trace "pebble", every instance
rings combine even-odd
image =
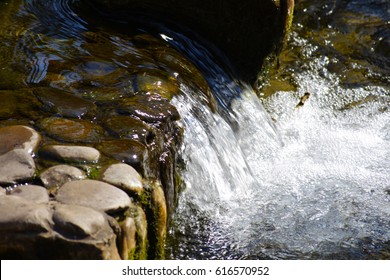
[[[22,186],[18,186],[11,191],[10,195],[20,197],[32,202],[34,202],[38,204],[43,203],[48,203],[49,201],[49,195],[47,191],[44,187],[35,185],[20,185]]]
[[[80,181],[74,181],[66,183],[60,188],[56,197],[57,201],[67,204],[71,204],[83,206],[103,211],[109,214],[114,214],[128,209],[132,204],[128,195],[121,190],[113,186],[103,182],[94,180],[82,180]]]
[[[83,163],[95,163],[99,161],[100,157],[100,152],[96,149],[91,147],[83,146],[76,146],[54,145],[44,146],[40,151],[40,154],[49,158],[52,158],[66,162]]]
[[[142,193],[143,189],[142,177],[133,167],[127,164],[119,163],[118,164],[114,164],[110,166],[103,172],[102,176],[102,180],[117,187],[121,189],[130,195],[138,194]]]
[[[40,178],[42,182],[46,188],[52,188],[59,187],[63,185],[68,182],[73,181],[86,179],[86,174],[81,170],[75,167],[67,165],[58,165],[49,168],[45,170],[45,171],[41,173]]]
[[[36,168],[35,163],[31,155],[26,150],[20,149],[16,149],[11,151],[0,156],[0,184],[15,184],[20,181],[27,181],[33,178],[34,174],[35,176]]]
[[[4,234],[8,236],[12,233],[18,232],[23,233],[29,232],[32,234],[38,232],[44,232],[49,231],[52,223],[50,208],[45,204],[37,204],[20,197],[9,195],[4,196],[0,196],[0,217],[0,236]]]
[[[22,149],[31,154],[35,152],[40,142],[41,138],[38,132],[31,128],[26,126],[18,125],[13,126],[9,126],[0,128],[0,155],[11,151],[15,149]]]
[[[79,239],[84,238],[88,236],[92,236],[104,227],[108,228],[108,222],[103,213],[90,208],[76,205],[56,204],[54,208],[53,219],[54,225],[53,229],[66,237],[74,239]]]

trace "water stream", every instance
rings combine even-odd
[[[257,94],[247,85],[234,79],[231,73],[213,61],[206,49],[180,34],[165,29],[160,35],[162,39],[186,55],[203,72],[219,104],[217,112],[211,110],[199,89],[180,80],[180,94],[172,100],[181,115],[180,125],[184,128],[184,141],[181,152],[184,168],[182,174],[184,185],[170,228],[167,245],[167,256],[172,259],[294,259],[340,258],[345,259],[390,258],[390,111],[389,10],[388,1],[376,0],[364,5],[364,0],[348,1],[341,0],[325,1],[300,0],[298,5],[290,41],[281,56],[279,71],[271,72],[269,83]],[[124,96],[132,85],[133,66],[138,70],[158,68],[149,56],[150,50],[137,50],[134,38],[108,29],[92,27],[71,10],[69,4],[77,1],[47,1],[31,0],[24,1],[13,25],[2,36],[4,40],[3,50],[11,49],[12,60],[4,63],[25,72],[24,85],[48,84],[84,96],[84,86],[95,89],[101,86],[121,88]],[[110,76],[114,78],[100,79],[103,75]],[[301,99],[306,94],[307,100]]]

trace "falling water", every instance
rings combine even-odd
[[[388,253],[390,236],[390,119],[388,91],[382,86],[348,89],[343,88],[337,76],[325,70],[330,61],[327,55],[311,59],[306,66],[307,70],[296,73],[294,78],[299,87],[295,92],[281,91],[264,100],[265,110],[257,97],[248,87],[244,87],[241,96],[232,101],[228,118],[215,114],[197,98],[197,91],[183,87],[183,94],[174,101],[182,117],[182,124],[185,130],[182,154],[187,167],[183,175],[186,187],[182,194],[171,233],[174,239],[171,254],[173,258],[202,258],[209,259],[250,258],[375,258]],[[316,49],[303,39],[296,36],[296,42],[309,54]],[[310,96],[303,106],[297,106],[299,98],[308,92]],[[231,81],[224,87],[216,90],[229,90]]]

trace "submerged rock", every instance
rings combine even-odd
[[[169,120],[178,120],[180,116],[176,108],[169,103],[166,99],[161,98],[161,96],[153,94],[148,95],[141,95],[130,98],[123,99],[119,105],[117,109],[119,113],[132,115],[146,122],[150,123],[165,122]]]
[[[43,105],[43,109],[60,115],[63,117],[76,118],[80,118],[86,115],[93,116],[96,114],[97,106],[93,103],[76,96],[67,92],[51,88],[40,88],[33,90],[35,94],[42,103]]]
[[[162,97],[170,100],[174,96],[180,93],[179,85],[176,79],[165,72],[157,69],[152,70],[144,71],[137,74],[136,79],[136,88],[138,92],[150,93],[154,93],[158,94]]]
[[[66,204],[73,204],[88,207],[111,214],[115,214],[119,212],[123,212],[131,206],[131,201],[127,194],[121,190],[113,186],[103,182],[92,180],[83,180],[79,181],[73,181],[65,184],[60,188],[56,197],[57,201]]]
[[[96,147],[103,153],[110,157],[128,164],[132,166],[139,171],[145,171],[147,168],[148,154],[148,150],[146,146],[140,142],[128,139],[122,139],[118,140],[104,141]]]
[[[66,142],[70,142],[89,143],[98,142],[102,137],[104,133],[103,129],[99,126],[88,121],[62,118],[56,117],[52,117],[41,120],[38,124],[43,131],[48,135],[53,138],[60,141]]]
[[[135,118],[128,116],[113,116],[108,118],[104,121],[106,129],[113,135],[120,138],[127,138],[135,140],[141,142],[145,144],[150,141],[151,141],[155,134],[152,127],[141,121]]]

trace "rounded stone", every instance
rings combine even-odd
[[[61,186],[68,182],[79,180],[83,180],[87,177],[85,173],[81,170],[75,167],[67,165],[58,165],[49,168],[43,172],[40,176],[42,182],[46,188],[60,187]]]
[[[49,158],[53,158],[56,160],[60,160],[65,162],[88,163],[97,163],[100,158],[100,152],[94,148],[85,146],[76,146],[54,145],[44,146],[40,151],[40,154]]]
[[[0,236],[6,234],[8,235],[17,232],[23,233],[28,232],[32,234],[35,232],[45,232],[50,230],[52,224],[51,213],[47,205],[45,204],[39,204],[32,202],[20,197],[9,195],[0,196],[0,217]]]
[[[10,195],[20,197],[26,199],[26,200],[34,202],[38,204],[41,203],[48,203],[49,201],[49,195],[47,191],[44,187],[35,185],[20,185],[22,186],[18,186],[11,191]]]
[[[14,184],[18,182],[27,181],[33,178],[35,174],[36,170],[35,162],[30,154],[26,150],[20,149],[16,149],[11,151],[0,156],[0,183],[7,184]]]
[[[118,106],[117,111],[122,114],[129,114],[149,123],[153,123],[164,122],[168,120],[178,120],[180,116],[176,108],[172,105],[165,99],[161,98],[161,96],[154,94],[148,95],[141,95],[129,98],[124,98]]]
[[[128,217],[123,221],[120,224],[120,233],[117,237],[118,239],[117,244],[118,242],[118,250],[120,255],[123,260],[129,260],[134,259],[134,255],[136,248],[136,227],[135,222],[133,218]]]
[[[149,70],[141,72],[137,74],[136,81],[136,88],[138,92],[148,93],[147,92],[159,94],[162,97],[170,100],[173,96],[177,95],[180,91],[179,89],[179,85],[176,79],[165,72],[160,70],[154,69]]]
[[[128,164],[132,166],[138,170],[142,169],[144,165],[148,158],[148,153],[147,146],[137,141],[129,139],[122,139],[118,140],[104,141],[96,147],[103,153],[110,157]]]
[[[141,121],[137,119],[133,118],[129,116],[125,116],[119,115],[121,116],[113,116],[106,119],[104,123],[105,123],[106,130],[116,137],[133,139],[134,140],[139,141],[145,144],[151,140],[154,136],[153,128]]]
[[[36,150],[40,142],[41,138],[38,132],[31,128],[26,126],[18,125],[14,125],[16,126],[11,126],[0,128],[0,155],[4,154],[12,150],[17,149],[22,149],[31,154]]]
[[[143,189],[142,177],[132,166],[121,163],[117,163],[119,164],[114,164],[110,166],[103,172],[102,176],[102,180],[119,188],[131,195],[138,194],[142,193]]]
[[[54,208],[53,218],[54,226],[54,230],[64,236],[68,238],[77,239],[84,238],[88,236],[92,236],[104,227],[108,227],[108,223],[103,213],[90,208],[76,205],[56,204]]]
[[[73,204],[88,207],[105,212],[109,214],[113,214],[124,211],[130,207],[132,203],[128,195],[121,190],[113,186],[103,182],[94,180],[83,180],[79,181],[74,181],[66,183],[60,188],[56,197],[57,201],[66,204]]]
[[[83,99],[67,92],[51,88],[40,88],[33,91],[37,98],[43,103],[43,109],[60,115],[64,117],[76,118],[80,118],[86,115],[92,116],[96,114],[97,106],[93,103]]]
[[[47,135],[57,140],[65,142],[72,142],[91,143],[98,142],[102,137],[104,133],[103,129],[99,126],[88,121],[82,120],[77,120],[54,117],[50,118],[46,118],[39,122],[39,125],[42,130],[44,130]]]

